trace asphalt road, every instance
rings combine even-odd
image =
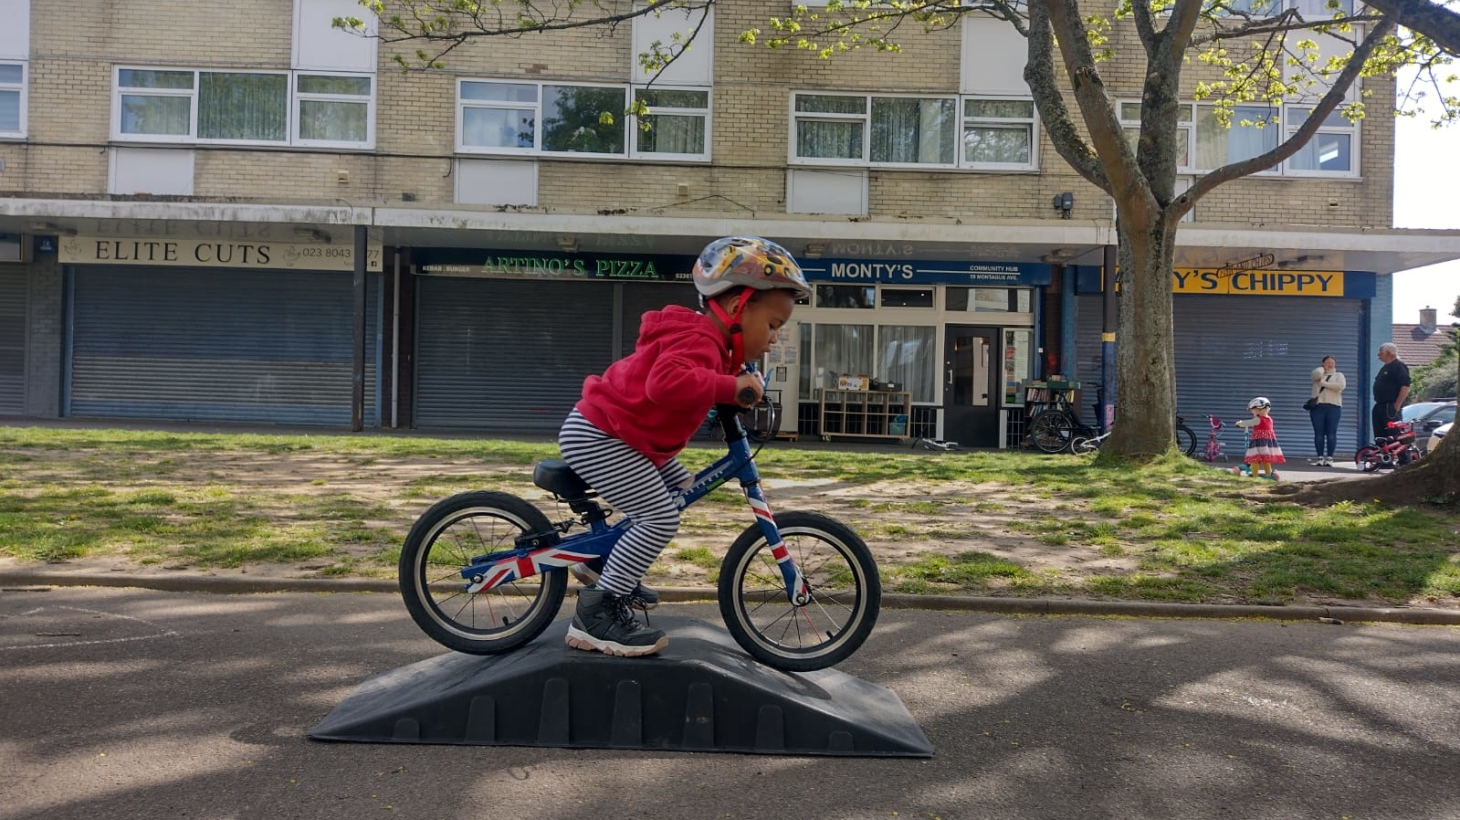
[[[396,597],[382,594],[211,594],[92,588],[0,591],[0,818],[11,820],[126,818],[509,818],[520,819],[899,818],[1169,818],[1454,820],[1460,811],[1460,627],[1072,617],[1024,617],[971,612],[886,611],[869,643],[839,670],[892,688],[937,748],[932,759],[876,759],[317,742],[305,735],[363,679],[443,652],[412,625]],[[719,622],[709,605],[665,605],[668,613]]]

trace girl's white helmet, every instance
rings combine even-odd
[[[1271,408],[1271,401],[1266,397],[1262,396],[1254,397],[1248,404],[1247,407],[1250,410]]]

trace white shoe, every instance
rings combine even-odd
[[[1322,460],[1323,466],[1329,466],[1329,467],[1333,466],[1333,459],[1330,457],[1326,457]]]

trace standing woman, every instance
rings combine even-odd
[[[1325,356],[1320,366],[1311,372],[1311,397],[1314,403],[1310,411],[1310,417],[1314,432],[1315,448],[1318,458],[1309,463],[1317,466],[1332,466],[1337,440],[1337,434],[1342,408],[1342,393],[1346,386],[1345,376],[1336,370],[1336,360],[1331,356]]]

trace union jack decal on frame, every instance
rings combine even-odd
[[[523,579],[552,569],[563,568],[600,557],[592,553],[577,552],[551,547],[533,551],[520,557],[503,559],[492,564],[466,589],[466,593],[472,594],[492,589],[503,584]]]

